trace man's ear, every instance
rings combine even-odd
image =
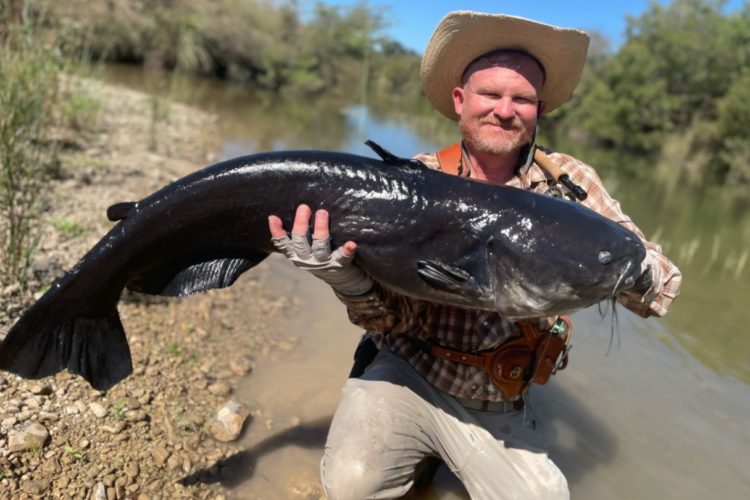
[[[546,108],[546,103],[542,101],[540,101],[539,100],[537,113],[538,117],[542,116]]]
[[[455,87],[452,92],[452,97],[455,111],[457,115],[461,115],[464,99],[464,89],[461,87]]]

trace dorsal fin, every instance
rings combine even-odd
[[[116,203],[107,208],[107,218],[113,222],[122,220],[126,218],[130,212],[135,206],[137,202],[119,202],[121,203]]]
[[[390,152],[378,144],[371,140],[368,140],[364,143],[373,150],[383,161],[385,163],[389,165],[400,166],[405,166],[411,168],[426,168],[426,166],[420,161],[407,158],[399,157]]]

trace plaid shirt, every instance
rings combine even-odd
[[[414,299],[389,291],[376,283],[370,292],[360,296],[337,295],[347,307],[350,320],[355,324],[374,333],[376,341],[380,346],[384,344],[407,360],[425,379],[439,389],[457,397],[501,402],[501,394],[483,370],[464,364],[437,358],[419,349],[408,337],[426,339],[446,347],[467,352],[493,350],[508,339],[521,334],[520,328],[513,322],[506,320],[496,312],[464,309]],[[626,227],[643,240],[647,250],[644,266],[651,264],[653,277],[653,286],[643,295],[630,292],[621,293],[617,300],[627,308],[644,317],[654,315],[662,317],[678,294],[681,276],[677,267],[666,258],[657,244],[646,241],[643,234],[621,210],[619,202],[610,197],[594,169],[570,156],[554,152],[547,153],[572,180],[589,193],[582,204]],[[551,189],[544,171],[534,162],[520,170],[506,185],[541,193]],[[435,154],[420,154],[415,157],[431,168],[441,170]],[[557,317],[532,320],[541,330],[549,330]],[[469,168],[459,168],[458,176],[471,177]]]

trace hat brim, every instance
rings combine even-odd
[[[469,11],[456,11],[446,15],[435,30],[426,48],[421,65],[421,75],[425,94],[436,109],[449,118],[457,120],[452,98],[453,88],[462,86],[463,73],[468,65],[482,55],[497,49],[513,49],[523,51],[535,57],[544,66],[545,78],[539,97],[545,104],[545,111],[551,111],[570,99],[579,81],[585,63],[589,42],[586,32],[575,29],[565,29],[518,17],[498,14],[488,14]]]

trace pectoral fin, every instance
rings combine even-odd
[[[472,275],[462,269],[442,263],[438,261],[417,261],[417,272],[421,279],[428,285],[435,289],[462,296],[473,297],[479,297],[481,293],[476,281]]]
[[[201,262],[192,262],[186,263],[172,262],[167,265],[155,268],[144,274],[132,277],[127,286],[129,290],[150,294],[168,296],[184,296],[212,289],[230,287],[242,273],[261,262],[269,254],[258,252],[242,258],[220,258],[212,259]]]

